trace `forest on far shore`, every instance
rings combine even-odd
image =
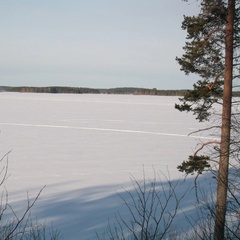
[[[60,93],[79,94],[122,94],[143,95],[147,95],[168,96],[184,96],[184,94],[188,91],[187,89],[175,90],[159,90],[155,88],[151,89],[144,88],[124,87],[120,88],[98,89],[91,88],[75,87],[56,86],[40,87],[29,87],[25,86],[17,87],[4,86],[0,86],[0,92],[19,92],[40,93],[51,93],[56,94]],[[235,91],[237,92],[233,92],[234,96],[240,97],[240,91]]]

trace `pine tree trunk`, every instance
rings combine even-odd
[[[233,42],[234,24],[235,4],[235,0],[228,0],[228,11],[227,15],[226,36],[225,42],[226,46],[225,55],[225,67],[224,84],[223,97],[222,120],[221,136],[220,155],[219,167],[218,178],[218,182],[217,193],[215,219],[214,240],[224,240],[224,231],[227,202],[228,177],[229,165],[230,140],[231,128],[231,122],[232,88],[233,66]]]

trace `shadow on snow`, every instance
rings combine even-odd
[[[59,229],[65,239],[71,240],[80,239],[96,239],[96,233],[101,234],[106,230],[109,223],[116,221],[116,214],[119,212],[126,222],[130,218],[130,214],[125,205],[122,198],[128,202],[131,200],[130,194],[135,197],[136,193],[130,180],[130,183],[121,185],[116,185],[96,186],[68,191],[64,191],[56,194],[51,194],[51,190],[57,185],[46,187],[32,211],[32,217],[37,216],[37,221],[45,221],[47,225],[53,225],[54,228]],[[171,185],[176,186],[175,191],[178,198],[180,198],[185,195],[181,201],[179,206],[178,213],[174,219],[173,224],[174,227],[182,232],[191,227],[186,219],[186,216],[191,219],[196,218],[196,190],[193,177],[189,177],[184,180],[175,180],[171,181]],[[216,186],[211,174],[205,174],[199,177],[198,182],[203,190],[206,192],[213,192]],[[166,193],[168,191],[169,185],[168,181],[162,181],[158,183],[159,179],[157,176],[156,181],[156,186],[160,194],[164,194],[161,189],[162,187]],[[175,205],[175,200],[169,200],[171,201],[166,211],[169,212],[174,211]],[[27,200],[13,203],[13,205],[19,206],[19,208],[24,205]],[[146,185],[149,186],[151,180],[146,179]],[[142,181],[137,180],[139,184]],[[65,185],[64,189],[68,189]],[[129,192],[127,193],[125,189]]]

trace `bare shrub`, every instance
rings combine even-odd
[[[97,239],[124,240],[150,240],[173,239],[178,239],[177,231],[173,224],[174,219],[178,212],[180,205],[180,203],[188,190],[184,191],[181,196],[177,196],[176,188],[178,187],[179,181],[174,182],[169,180],[169,178],[164,175],[164,181],[156,177],[155,170],[153,179],[146,179],[145,174],[143,176],[143,180],[139,181],[131,175],[131,180],[132,190],[128,190],[123,187],[123,192],[118,194],[122,200],[126,210],[127,210],[128,216],[124,216],[119,211],[115,216],[115,223],[112,224],[109,222],[107,229],[101,236],[97,233]]]
[[[46,224],[41,224],[37,221],[33,221],[30,216],[31,214],[31,210],[35,204],[42,192],[44,187],[39,191],[36,197],[32,201],[27,195],[26,205],[22,213],[17,213],[14,209],[9,202],[9,197],[7,189],[3,186],[8,177],[8,159],[10,152],[6,153],[0,160],[0,164],[2,165],[0,172],[0,178],[1,176],[0,183],[1,192],[0,207],[0,239],[3,240],[47,240],[60,240],[61,236],[59,231],[53,229],[47,230]]]

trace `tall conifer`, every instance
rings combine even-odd
[[[225,217],[226,217],[229,166],[229,162],[231,155],[231,145],[232,141],[231,134],[233,126],[231,121],[232,117],[232,98],[233,80],[239,78],[239,51],[240,43],[239,39],[240,35],[239,30],[239,16],[240,12],[239,5],[239,0],[202,0],[200,3],[200,13],[196,16],[184,16],[184,20],[182,24],[182,28],[187,31],[187,41],[183,49],[185,52],[181,58],[176,58],[181,67],[181,70],[188,74],[193,73],[198,75],[202,78],[193,86],[193,90],[189,90],[181,100],[181,104],[174,105],[178,110],[183,111],[192,112],[200,122],[208,120],[212,117],[212,108],[214,104],[218,103],[222,105],[221,117],[221,139],[218,147],[213,146],[219,153],[219,163],[217,181],[217,191],[215,217],[214,240],[224,240]],[[197,155],[199,150],[192,156],[190,156],[188,161],[185,161],[178,167],[180,171],[184,171],[188,174],[193,172],[202,173],[205,169],[210,167],[211,160],[209,156]],[[201,149],[207,145],[212,145],[213,142],[203,143]]]

